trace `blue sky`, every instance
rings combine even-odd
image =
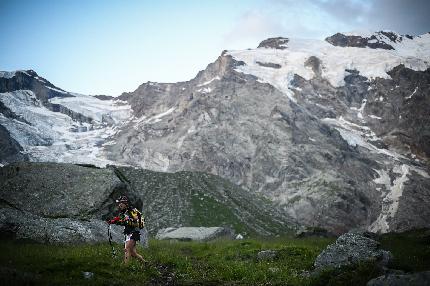
[[[32,69],[58,86],[67,90],[87,94],[97,94],[118,95],[125,91],[132,91],[145,81],[172,82],[189,80],[217,58],[224,49],[243,49],[256,47],[261,40],[273,36],[313,38],[323,38],[336,32],[363,29],[377,30],[388,29],[411,34],[421,34],[430,30],[430,23],[427,16],[430,1],[372,0],[305,0],[299,1],[281,0],[153,1],[112,0],[86,1],[59,0],[46,1],[0,0],[0,70]]]

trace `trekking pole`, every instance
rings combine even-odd
[[[109,243],[111,247],[112,251],[112,257],[115,258],[116,258],[116,251],[112,243],[112,235],[111,230],[111,226],[109,223],[108,229],[108,233]]]

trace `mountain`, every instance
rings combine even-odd
[[[116,99],[72,94],[42,82],[39,89],[29,84],[20,86],[18,77],[30,76],[33,83],[39,77],[28,72],[18,72],[0,77],[2,112],[0,124],[10,133],[1,163],[9,163],[14,156],[21,160],[62,162],[125,165],[166,172],[199,171],[220,176],[252,193],[258,193],[273,202],[289,220],[301,225],[323,227],[335,233],[341,233],[353,228],[361,228],[377,232],[400,231],[413,228],[430,226],[430,181],[429,170],[430,142],[430,97],[430,34],[412,37],[382,30],[373,34],[336,34],[323,41],[282,38],[271,38],[261,42],[258,48],[239,51],[224,51],[218,59],[190,81],[175,83],[144,83],[131,93],[124,93]],[[51,119],[64,117],[65,124],[57,125],[58,119],[46,129],[44,124]],[[55,88],[59,94],[44,95],[43,90]]]

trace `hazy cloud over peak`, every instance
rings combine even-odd
[[[233,28],[230,32],[225,35],[226,42],[233,42],[237,40],[244,41],[259,39],[274,36],[285,33],[285,29],[281,22],[277,21],[269,15],[263,11],[253,9],[247,11],[233,24]]]
[[[325,1],[317,0],[308,0],[316,5],[335,18],[347,24],[361,26],[366,29],[377,30],[386,29],[393,30],[402,34],[413,34],[418,35],[430,31],[430,1],[426,0],[369,0],[365,1],[351,0],[329,0]]]
[[[368,31],[391,30],[404,34],[419,35],[430,31],[430,1],[422,0],[310,0],[295,1],[290,0],[266,0],[261,2],[259,7],[253,6],[238,19],[231,30],[226,36],[226,42],[231,44],[239,42],[247,43],[249,47],[268,37],[277,36],[312,38],[318,38],[322,39],[335,33],[361,30]]]

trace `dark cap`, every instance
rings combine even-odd
[[[116,201],[116,203],[123,203],[128,204],[129,201],[127,197],[125,196],[120,196]]]

